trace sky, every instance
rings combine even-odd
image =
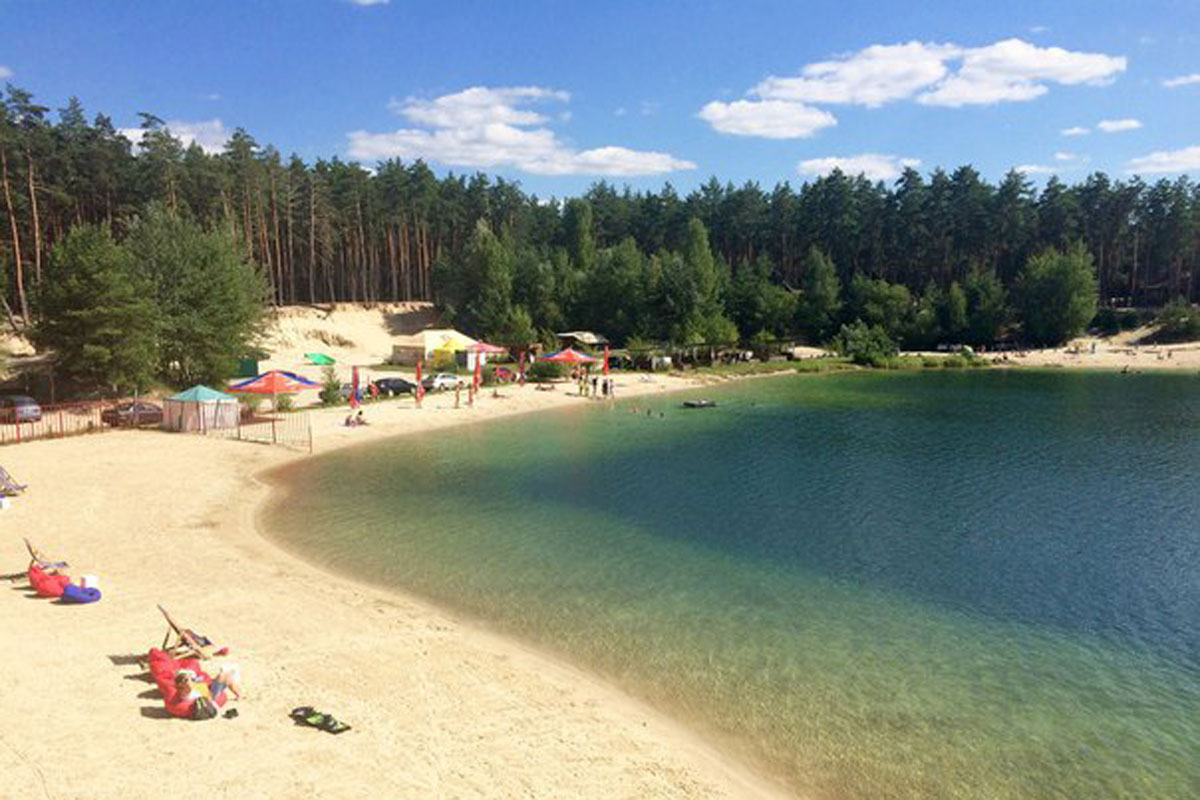
[[[310,161],[334,156],[371,166],[384,158],[425,159],[437,172],[499,174],[541,197],[576,195],[598,180],[654,191],[669,183],[684,194],[714,176],[722,182],[796,185],[836,168],[890,183],[909,164],[923,173],[970,164],[993,182],[1014,166],[1040,184],[1052,174],[1071,184],[1100,169],[1115,177],[1200,177],[1200,2],[1196,0],[1003,0],[787,2],[642,2],[343,0],[92,2],[65,0],[0,0],[0,78],[32,92],[40,103],[59,109],[71,95],[137,137],[138,111],[156,114],[180,137],[214,151],[240,126],[259,141]]]

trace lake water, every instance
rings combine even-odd
[[[329,568],[408,591],[559,652],[672,714],[806,793],[827,798],[1138,800],[1200,798],[1200,377],[998,372],[983,373],[807,376],[753,380],[694,393],[719,400],[715,409],[683,410],[678,396],[624,400],[385,442],[300,462],[283,470],[266,520],[285,545]]]

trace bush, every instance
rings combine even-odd
[[[1177,298],[1166,305],[1159,314],[1156,321],[1159,326],[1159,330],[1156,336],[1157,341],[1168,342],[1192,341],[1200,338],[1200,310],[1188,303],[1182,298]]]
[[[884,328],[878,325],[868,325],[860,320],[851,325],[843,325],[834,343],[835,347],[840,354],[849,358],[856,364],[875,367],[887,367],[889,362],[897,356],[899,351],[897,346]]]
[[[284,394],[275,396],[274,401],[275,410],[280,411],[291,411],[294,407],[294,399],[292,395]]]
[[[1100,308],[1090,325],[1100,334],[1106,336],[1111,336],[1123,331],[1132,330],[1151,320],[1146,317],[1146,312],[1135,309],[1117,309],[1109,307]]]
[[[567,365],[555,362],[537,361],[527,367],[526,372],[526,380],[534,382],[544,382],[565,377],[568,374]]]

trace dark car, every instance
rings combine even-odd
[[[377,389],[381,395],[395,396],[401,394],[410,394],[415,392],[416,388],[416,384],[403,378],[397,377],[388,377],[375,380],[373,384]]]
[[[158,405],[144,401],[130,401],[102,411],[100,416],[102,423],[115,427],[160,426],[163,421],[163,410]]]
[[[19,395],[0,396],[0,422],[9,423],[38,422],[42,417],[42,411],[40,405],[31,397]]]

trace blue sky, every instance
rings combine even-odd
[[[576,194],[598,179],[655,190],[667,181],[684,193],[715,174],[721,181],[795,184],[837,166],[889,181],[905,163],[923,171],[971,163],[992,181],[1016,165],[1040,183],[1051,171],[1071,183],[1098,169],[1122,178],[1136,171],[1148,179],[1200,173],[1200,4],[1194,0],[1058,2],[931,0],[919,3],[847,2],[434,2],[327,0],[137,3],[0,0],[0,75],[56,108],[76,94],[90,112],[104,111],[120,126],[136,126],[139,110],[167,119],[176,133],[214,149],[236,128],[307,160],[335,155],[371,164],[382,157],[424,158],[439,172],[483,172],[506,176],[541,196]]]

